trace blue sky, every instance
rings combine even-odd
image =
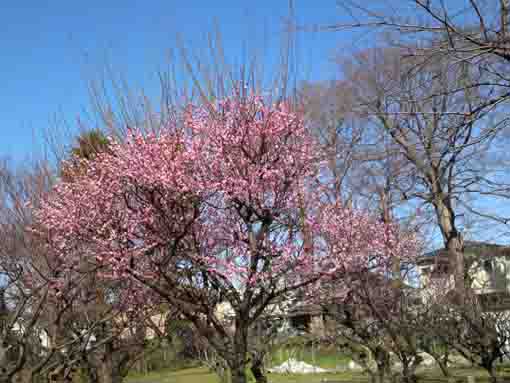
[[[156,71],[168,63],[168,50],[176,48],[176,33],[182,36],[187,47],[199,50],[206,48],[205,34],[212,31],[216,22],[221,32],[227,58],[238,63],[243,61],[243,44],[263,52],[265,61],[275,62],[282,37],[283,21],[288,15],[288,0],[260,0],[256,1],[230,0],[183,0],[90,0],[86,2],[55,0],[1,0],[0,9],[0,158],[8,157],[18,162],[38,154],[41,132],[51,127],[54,119],[64,118],[73,125],[76,120],[90,104],[86,86],[88,80],[99,78],[106,62],[126,78],[132,86],[141,87],[151,96],[157,97],[158,89]],[[301,32],[297,37],[297,55],[303,77],[309,80],[322,80],[334,78],[337,70],[331,60],[336,51],[345,54],[371,43],[370,38],[363,32]],[[299,24],[307,26],[331,24],[346,21],[347,15],[337,5],[337,0],[294,0],[296,18]],[[452,3],[461,4],[466,0],[452,0]],[[377,0],[371,0],[371,4],[382,4]],[[395,0],[401,6],[405,5],[399,0]]]
[[[166,63],[167,51],[176,47],[175,36],[180,32],[189,48],[199,49],[206,46],[204,34],[213,30],[215,19],[220,28],[227,56],[233,60],[242,61],[242,43],[265,50],[265,60],[274,61],[281,37],[282,23],[288,12],[288,2],[284,0],[260,0],[256,2],[233,0],[218,0],[214,2],[202,0],[175,1],[91,0],[84,2],[56,0],[26,1],[15,1],[4,0],[0,6],[0,127],[0,157],[8,156],[17,161],[24,160],[34,149],[34,136],[50,126],[54,117],[64,117],[73,123],[89,103],[85,82],[96,77],[106,61],[136,86],[143,86],[149,94],[156,94],[156,70]],[[307,33],[298,35],[298,52],[309,79],[326,79],[334,75],[334,66],[329,60],[336,48],[352,48],[359,41],[344,33]],[[295,11],[298,21],[305,25],[332,23],[342,19],[341,10],[337,8],[335,0],[295,0]]]

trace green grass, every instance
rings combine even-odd
[[[475,377],[477,382],[483,382],[489,380],[489,375],[485,370],[477,368],[461,367],[451,368],[450,370],[452,375],[457,378],[465,378],[469,376]],[[418,376],[423,378],[438,379],[444,378],[439,369],[429,369],[417,374]],[[510,381],[510,366],[503,365],[496,367],[498,377],[506,381]]]
[[[268,367],[276,366],[286,361],[291,357],[304,362],[328,369],[334,369],[338,366],[346,366],[351,359],[346,355],[340,354],[334,346],[321,345],[312,349],[309,344],[305,346],[306,338],[296,338],[287,344],[280,347],[269,355]],[[125,383],[220,383],[218,377],[207,369],[194,366],[179,364],[170,369],[155,371],[145,375],[139,374],[130,374]],[[329,381],[354,382],[368,382],[368,376],[360,372],[345,372],[318,374],[268,374],[269,383],[316,383]],[[465,382],[466,376],[475,376],[477,382],[488,382],[488,375],[484,370],[473,368],[459,368],[450,369],[453,376]],[[425,382],[447,382],[439,369],[418,369],[417,375]],[[498,375],[506,381],[510,381],[510,365],[498,367]]]
[[[187,383],[219,383],[217,376],[211,373],[206,368],[190,368],[176,371],[170,370],[163,370],[151,372],[147,374],[130,374],[125,380],[126,383],[168,383],[172,382]]]
[[[172,370],[163,370],[150,373],[146,375],[134,374],[130,374],[126,379],[126,383],[220,383],[218,377],[205,368],[189,368],[176,371]],[[364,374],[355,372],[344,372],[342,373],[312,374],[268,374],[268,379],[270,383],[323,383],[328,381],[357,383],[358,382],[368,382],[368,376]],[[476,377],[476,383],[488,382],[488,376],[483,370],[463,368],[451,370],[453,374],[459,381],[466,382],[465,377],[470,376]],[[418,375],[422,382],[447,383],[446,379],[442,377],[439,371],[432,370]],[[504,367],[500,369],[500,378],[509,381],[510,377],[510,367]]]
[[[346,355],[338,353],[334,346],[324,346],[324,345],[317,347],[304,346],[298,342],[294,342],[293,344],[281,347],[270,354],[268,362],[269,367],[280,365],[292,357],[298,360],[326,369],[334,369],[338,366],[345,366],[351,359]]]
[[[150,373],[146,375],[141,375],[135,374],[131,375],[126,378],[126,383],[220,383],[218,377],[214,374],[210,372],[205,368],[191,368],[177,371],[170,371],[166,370]],[[268,374],[269,383],[318,383],[326,381],[367,382],[367,377],[357,373],[347,373],[323,374],[304,375],[284,374]]]

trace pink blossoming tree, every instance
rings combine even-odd
[[[350,272],[359,268],[386,269],[393,258],[411,250],[399,238],[396,226],[377,222],[368,214],[325,203],[321,195],[320,151],[309,133],[301,116],[284,103],[269,105],[260,97],[235,95],[213,105],[188,107],[181,124],[169,124],[156,135],[133,130],[123,142],[111,141],[110,150],[89,161],[84,171],[71,182],[61,182],[39,212],[38,219],[45,227],[48,244],[62,261],[63,274],[81,261],[74,254],[96,266],[102,278],[134,282],[138,285],[122,295],[126,307],[146,304],[154,299],[161,299],[178,308],[226,362],[230,369],[233,383],[244,383],[248,356],[248,331],[274,301],[317,283],[323,278]],[[216,308],[225,301],[233,310],[233,326],[220,321]]]

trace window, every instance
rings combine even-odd
[[[490,283],[490,288],[495,289],[502,290],[507,288],[507,272],[505,263],[502,261],[498,262],[498,258],[493,258],[482,261],[482,268],[488,275]]]
[[[483,263],[483,269],[488,273],[492,273],[493,269],[492,260],[484,260]]]

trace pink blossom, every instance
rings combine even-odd
[[[190,105],[185,111],[183,128],[178,124],[170,124],[162,128],[159,134],[145,134],[136,129],[131,129],[123,142],[111,140],[111,150],[98,156],[86,164],[86,171],[71,181],[60,183],[35,216],[48,233],[48,245],[63,263],[63,270],[71,270],[77,259],[86,259],[100,267],[102,278],[126,282],[125,303],[144,303],[139,293],[159,285],[158,293],[168,299],[199,299],[197,293],[186,295],[182,292],[202,290],[205,297],[212,293],[207,282],[217,290],[230,292],[229,298],[236,304],[244,291],[250,290],[272,296],[329,278],[341,276],[367,268],[384,271],[395,257],[405,258],[415,250],[414,239],[402,237],[396,225],[380,223],[367,213],[324,202],[322,192],[325,188],[318,182],[321,169],[321,150],[305,127],[302,116],[284,103],[270,105],[256,95],[245,99],[236,96],[217,102],[215,113],[202,106]]]

